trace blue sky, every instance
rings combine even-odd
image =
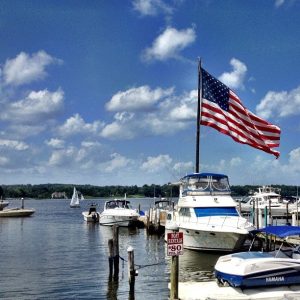
[[[2,0],[0,6],[0,129],[0,184],[66,183],[104,185],[124,185],[163,184],[177,180],[187,173],[193,172],[195,163],[196,108],[197,96],[197,58],[201,57],[203,67],[234,90],[249,110],[281,128],[280,158],[276,160],[274,156],[248,146],[236,143],[230,138],[208,127],[201,126],[200,157],[200,171],[224,173],[230,177],[231,184],[300,184],[300,38],[299,0],[240,1],[236,0],[219,1],[215,0],[127,0],[81,1],[77,0],[45,1]]]

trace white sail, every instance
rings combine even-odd
[[[75,187],[74,186],[72,198],[70,203],[70,207],[80,207],[79,199],[78,194],[78,193]]]

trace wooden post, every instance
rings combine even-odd
[[[171,283],[170,296],[170,300],[173,300],[178,299],[178,290],[179,272],[179,256],[172,256],[171,261]],[[173,232],[178,232],[178,230],[174,230]]]
[[[252,203],[251,216],[252,214],[251,218],[252,216],[252,222],[255,227],[255,200],[253,200]]]
[[[262,208],[258,208],[258,227],[256,228],[260,228],[263,227],[263,210]]]
[[[115,280],[118,279],[119,271],[119,226],[117,225],[113,225],[113,246],[114,252],[113,250],[114,258],[114,276]]]
[[[265,206],[264,211],[264,226],[266,227],[267,226],[269,221],[268,218],[268,208],[269,207]]]
[[[256,199],[256,214],[255,212],[256,218],[256,228],[259,229],[259,209],[260,211],[259,206],[258,199]]]
[[[271,209],[271,199],[269,199],[269,216],[268,225],[273,225],[273,221]]]
[[[24,198],[22,196],[21,201],[21,208],[24,209]]]
[[[136,271],[134,267],[134,251],[133,247],[129,246],[127,250],[128,254],[128,274],[130,290],[130,298],[133,299],[134,299],[134,291],[135,281]]]
[[[113,239],[109,239],[108,242],[109,258],[109,280],[112,280],[113,270],[114,253],[113,252]]]
[[[289,212],[288,208],[289,204],[287,201],[286,206],[286,225],[290,225],[289,220]]]

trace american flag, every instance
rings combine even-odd
[[[277,159],[281,153],[273,149],[275,147],[279,147],[280,137],[280,128],[258,117],[244,107],[237,95],[224,84],[212,76],[201,67],[202,83],[202,92],[201,115],[201,119],[200,124],[212,127],[221,132],[231,137],[237,142],[249,145],[253,147],[275,155]]]

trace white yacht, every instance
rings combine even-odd
[[[181,232],[183,232],[183,248],[205,251],[216,251],[229,252],[237,250],[241,248],[248,236],[250,231],[254,229],[253,225],[240,215],[236,207],[236,203],[231,196],[229,181],[227,175],[208,173],[196,173],[185,176],[179,182],[180,188],[180,193],[178,203],[176,209],[168,213],[166,224],[166,234],[177,228]]]
[[[241,210],[242,214],[249,214],[254,208],[259,209],[263,209],[267,207],[272,209],[272,216],[284,216],[286,213],[286,202],[282,201],[280,193],[280,189],[276,189],[275,187],[269,186],[262,186],[258,188],[258,191],[246,197],[241,200]],[[291,208],[294,205],[290,205]]]
[[[125,199],[113,199],[115,200],[106,201],[104,206],[104,210],[101,212],[99,222],[102,225],[111,226],[115,224],[126,227],[133,225],[136,221],[137,222],[140,215],[139,212],[131,207],[130,201],[129,201]]]

